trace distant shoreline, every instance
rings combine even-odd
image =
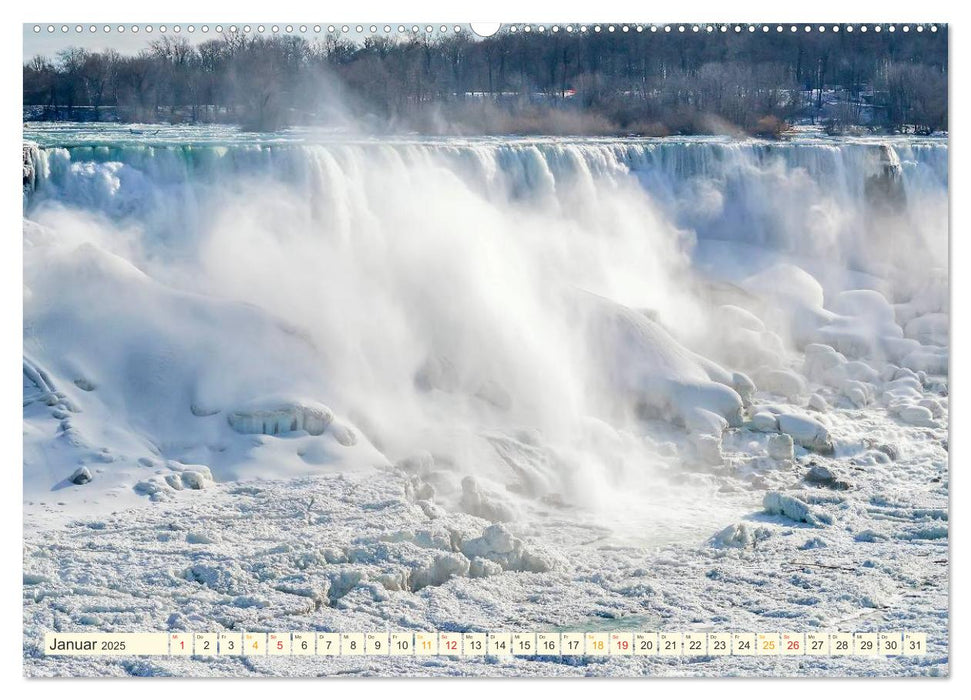
[[[268,137],[282,135],[296,135],[302,132],[332,135],[335,140],[356,139],[368,140],[381,138],[462,139],[490,139],[495,138],[524,139],[602,139],[619,140],[696,138],[722,138],[734,141],[760,140],[786,142],[807,138],[843,137],[850,138],[909,138],[948,139],[948,131],[925,133],[914,131],[894,131],[863,126],[854,126],[838,132],[828,131],[824,126],[808,124],[792,124],[775,134],[754,134],[737,131],[723,132],[710,131],[685,133],[651,134],[617,131],[610,133],[553,133],[540,131],[524,132],[478,132],[462,131],[459,124],[455,131],[427,132],[403,129],[388,131],[375,130],[371,131],[324,124],[296,124],[279,129],[262,131],[247,129],[238,123],[224,122],[173,123],[169,122],[126,122],[115,120],[30,119],[23,122],[26,130],[32,125],[58,125],[93,128],[101,125],[116,127],[122,137],[127,130],[132,136],[159,136],[163,140],[171,139],[171,134],[158,133],[173,129],[226,129],[237,134],[251,134],[255,137]]]

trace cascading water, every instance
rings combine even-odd
[[[903,213],[912,232],[905,243],[932,247],[934,265],[946,257],[946,236],[940,236],[947,188],[947,143],[939,139],[883,141],[818,139],[784,144],[695,138],[630,141],[582,140],[523,140],[311,142],[233,140],[218,132],[211,140],[185,144],[180,130],[169,141],[130,136],[88,145],[78,137],[64,139],[60,129],[39,134],[42,146],[26,154],[41,192],[31,196],[34,204],[53,201],[117,218],[127,217],[153,227],[155,236],[172,239],[177,232],[198,236],[221,196],[255,181],[286,187],[303,198],[311,214],[338,218],[329,226],[351,227],[354,213],[350,189],[370,176],[368,168],[405,170],[413,166],[446,169],[477,197],[502,204],[529,201],[568,205],[561,193],[596,196],[596,189],[639,183],[644,194],[672,225],[690,230],[698,238],[749,243],[781,250],[859,262],[869,254],[864,245],[872,194],[867,184],[881,179],[884,153],[888,151],[902,164],[902,183],[912,202]]]
[[[514,507],[505,500],[556,498],[591,506],[637,490],[680,461],[709,462],[721,431],[748,419],[752,379],[789,367],[808,341],[824,340],[848,353],[845,327],[855,319],[840,294],[857,288],[880,291],[897,324],[947,313],[947,143],[938,139],[840,140],[808,137],[787,143],[701,138],[646,140],[549,139],[351,140],[297,133],[261,138],[224,129],[163,128],[150,136],[100,124],[97,130],[59,125],[27,132],[39,146],[25,150],[33,185],[25,190],[26,244],[47,254],[25,256],[25,354],[67,383],[90,382],[108,414],[166,458],[207,463],[222,478],[251,475],[253,468],[284,475],[339,462],[331,447],[227,447],[233,432],[275,434],[332,421],[339,442],[369,447],[362,459],[409,465],[442,494],[484,513]],[[881,325],[863,340],[863,355],[939,371],[940,357]],[[879,192],[902,187],[904,206],[888,207]]]

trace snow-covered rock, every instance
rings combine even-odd
[[[206,478],[202,473],[190,470],[184,470],[179,475],[184,486],[191,489],[198,490],[205,488],[207,481],[212,481]]]
[[[805,476],[805,481],[813,484],[841,490],[849,488],[848,482],[837,474],[832,468],[818,464],[813,464]]]
[[[927,407],[919,405],[901,405],[893,412],[904,422],[912,425],[932,427],[936,425],[932,411]]]
[[[791,436],[796,443],[808,449],[825,454],[829,454],[833,452],[834,447],[827,428],[817,420],[808,416],[791,413],[780,413],[777,417],[780,431]]]
[[[769,435],[766,445],[768,456],[773,459],[785,461],[793,459],[793,452],[794,446],[792,437],[787,433]]]
[[[238,432],[244,434],[252,434],[275,435],[303,430],[312,435],[321,435],[333,421],[334,415],[329,408],[320,403],[303,400],[292,400],[271,398],[254,400],[227,415],[228,423]]]
[[[846,363],[846,358],[832,347],[828,345],[817,343],[810,343],[804,347],[805,356],[803,368],[804,374],[813,381],[827,383],[827,379],[833,375],[832,370]]]
[[[765,432],[775,432],[779,430],[779,424],[776,414],[767,410],[760,410],[753,414],[751,419],[753,428],[758,431]]]
[[[69,478],[70,482],[77,485],[83,485],[89,483],[93,478],[90,470],[86,467],[82,466],[75,470]]]

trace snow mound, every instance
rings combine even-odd
[[[753,407],[752,426],[757,431],[770,433],[777,432],[790,436],[794,442],[806,449],[823,454],[833,454],[834,445],[828,429],[821,421],[797,409],[773,405],[761,405]],[[779,450],[783,449],[780,443]]]
[[[334,414],[329,408],[317,402],[280,398],[267,398],[252,401],[227,416],[228,421],[234,430],[242,434],[253,434],[274,435],[301,430],[315,436],[322,435],[334,419]]]
[[[791,436],[794,441],[807,449],[826,454],[833,454],[834,447],[827,428],[816,419],[809,416],[792,413],[780,413],[777,417],[780,431]]]
[[[771,266],[743,280],[740,286],[760,299],[765,306],[764,321],[769,330],[776,331],[806,352],[805,369],[808,378],[833,384],[838,378],[828,373],[848,359],[883,362],[888,361],[936,375],[946,375],[948,370],[947,329],[947,314],[940,309],[947,302],[938,299],[939,290],[933,285],[917,290],[909,302],[892,304],[883,293],[874,289],[845,289],[834,294],[827,306],[823,286],[804,269],[788,262]],[[757,326],[736,311],[727,311],[726,317],[736,318],[745,324],[745,332],[755,335]],[[760,359],[760,366],[765,369],[777,366],[778,362]],[[852,393],[854,403],[861,404],[859,392]],[[755,349],[751,355],[758,358],[761,351]],[[772,344],[770,354],[778,354]]]
[[[859,289],[844,291],[837,295],[831,307],[833,311],[846,316],[865,318],[872,323],[881,325],[894,323],[895,316],[893,307],[881,293],[874,290]]]
[[[486,528],[479,537],[462,542],[461,551],[470,559],[481,558],[495,563],[505,570],[524,571],[540,573],[553,569],[554,563],[550,557],[534,552],[525,546],[522,540],[515,537],[505,525],[495,524]]]
[[[588,296],[588,337],[596,355],[597,365],[603,369],[610,387],[618,394],[629,397],[642,416],[667,420],[683,426],[711,426],[710,415],[720,417],[729,426],[741,425],[743,401],[732,385],[732,374],[715,363],[705,359],[678,343],[662,326],[643,314],[601,298]]]
[[[805,380],[794,371],[781,369],[772,369],[754,375],[758,388],[784,397],[793,402],[807,393],[807,386]]]
[[[92,480],[79,490],[65,489],[62,498],[101,502],[106,506],[123,491],[167,499],[180,491],[202,489],[211,478],[210,469],[220,480],[256,476],[299,474],[336,468],[352,470],[388,463],[359,432],[318,401],[299,398],[307,395],[328,396],[333,390],[318,352],[306,335],[255,306],[179,291],[156,281],[127,260],[88,241],[76,246],[69,237],[52,237],[40,226],[25,227],[24,278],[29,293],[24,303],[25,494],[41,495],[68,478],[79,463],[91,470]],[[195,472],[165,467],[167,463],[199,464]],[[49,439],[46,422],[55,421],[57,438]],[[70,468],[55,468],[66,461]]]
[[[803,269],[793,264],[781,263],[767,268],[747,278],[740,284],[743,288],[752,293],[763,297],[781,299],[787,303],[807,308],[822,308],[824,301],[824,291],[822,285],[811,275]]]

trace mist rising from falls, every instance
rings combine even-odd
[[[247,326],[213,312],[215,367],[197,359],[183,375],[166,365],[195,402],[228,414],[245,401],[276,392],[323,402],[352,421],[392,462],[424,450],[432,454],[429,472],[453,470],[532,498],[557,494],[570,502],[595,503],[602,493],[645,484],[671,460],[662,437],[644,437],[644,420],[658,419],[692,431],[740,420],[744,382],[732,373],[753,368],[714,364],[708,359],[723,339],[715,325],[724,296],[713,296],[714,281],[736,284],[772,265],[794,262],[818,279],[827,296],[862,286],[879,289],[892,301],[905,301],[947,265],[947,147],[938,141],[893,143],[905,205],[891,210],[872,192],[886,175],[880,144],[819,142],[788,144],[702,140],[622,141],[472,141],[146,145],[135,142],[39,148],[25,216],[52,230],[65,251],[82,245],[126,261],[164,288],[221,302],[249,304],[279,321],[287,335],[257,352]],[[187,423],[157,421],[160,444],[197,429],[186,402]],[[145,294],[131,315],[153,316],[152,294]],[[25,316],[47,301],[38,283],[38,297],[25,301]],[[777,327],[783,354],[796,346]],[[72,347],[89,367],[97,354]],[[439,473],[440,491],[461,489]],[[176,316],[169,331],[183,333]]]

